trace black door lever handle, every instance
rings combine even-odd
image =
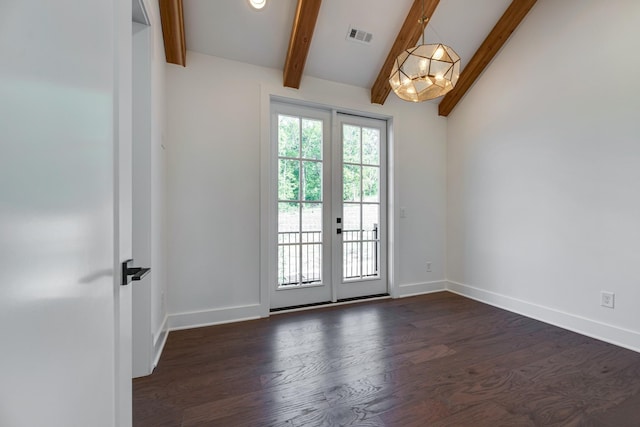
[[[126,286],[132,281],[139,281],[149,273],[151,269],[150,268],[132,267],[130,266],[133,261],[134,260],[130,259],[122,263],[122,274],[121,285]]]

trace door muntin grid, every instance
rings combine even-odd
[[[278,276],[277,289],[288,289],[322,284],[323,258],[323,147],[323,120],[279,113],[277,118],[278,158],[278,261],[277,272]]]
[[[381,164],[380,160],[381,140],[380,129],[352,124],[342,123],[342,216],[344,220],[342,239],[343,268],[342,277],[343,281],[359,281],[380,278],[381,200]]]

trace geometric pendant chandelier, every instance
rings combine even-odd
[[[457,82],[460,72],[460,59],[453,49],[443,44],[423,44],[403,51],[394,62],[389,80],[392,90],[402,99],[408,101],[419,102],[443,96],[453,88]]]
[[[397,96],[406,101],[419,102],[443,96],[453,88],[457,82],[460,72],[460,58],[452,48],[443,44],[424,44],[424,30],[427,19],[424,15],[424,0],[423,0],[422,9],[422,17],[419,22],[422,32],[422,44],[405,50],[398,56],[394,62],[389,78],[390,85]]]

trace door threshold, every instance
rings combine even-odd
[[[317,308],[332,307],[361,302],[387,299],[391,299],[390,294],[376,294],[374,295],[341,299],[335,302],[329,301],[302,305],[279,308],[270,309],[270,314],[281,314],[309,310]]]

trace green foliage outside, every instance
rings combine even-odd
[[[280,157],[290,157],[295,159],[279,159],[278,196],[280,200],[301,201],[322,201],[322,125],[322,121],[286,116],[279,116],[278,140],[278,151]],[[295,206],[290,203],[285,206]],[[302,187],[300,184],[302,175]]]
[[[278,120],[278,151],[279,157],[278,194],[279,200],[296,201],[322,201],[322,152],[323,144],[322,121],[281,115]],[[343,170],[343,200],[355,202],[365,201],[374,202],[379,201],[379,130],[344,124],[343,129]],[[297,210],[296,203],[280,204],[287,209]]]
[[[347,164],[343,165],[343,200],[357,202],[363,201],[374,202],[379,200],[379,167],[365,166],[360,166],[361,163],[367,165],[379,165],[379,145],[380,135],[378,129],[366,128],[349,125],[343,125],[343,162]]]

